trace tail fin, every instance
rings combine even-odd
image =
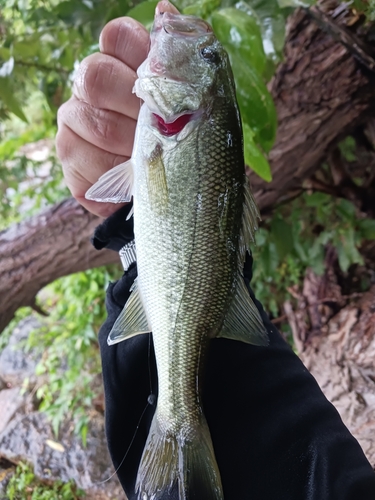
[[[173,435],[162,430],[156,413],[153,419],[139,468],[136,486],[139,500],[158,500],[171,493],[172,489],[178,488],[179,500],[223,500],[223,495],[219,470],[216,461],[208,426],[203,416],[197,426],[177,435]]]

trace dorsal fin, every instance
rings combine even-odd
[[[234,340],[238,340],[246,343],[263,346],[268,345],[268,335],[262,319],[258,310],[250,296],[243,280],[243,277],[238,273],[235,291],[233,299],[225,318],[222,329],[217,337],[223,337]]]
[[[251,244],[255,242],[255,232],[258,228],[258,221],[261,220],[260,213],[250,188],[249,181],[245,175],[244,192],[245,195],[242,222],[242,226],[239,243],[239,255],[238,266],[241,273],[244,264],[247,250],[251,254]]]

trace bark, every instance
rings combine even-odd
[[[347,427],[359,442],[371,464],[375,467],[375,369],[373,361],[375,354],[375,284],[367,293],[355,293],[348,296],[343,295],[331,263],[322,277],[317,276],[310,270],[306,274],[302,290],[297,299],[297,304],[293,307],[290,301],[285,304],[285,311],[292,329],[294,341],[301,359],[317,380],[327,398],[333,403]]]
[[[279,123],[276,142],[269,156],[273,179],[268,185],[253,174],[251,179],[256,198],[260,208],[263,213],[271,210],[273,206],[294,196],[301,191],[305,179],[309,178],[318,167],[338,140],[355,129],[361,122],[365,122],[374,108],[375,96],[375,88],[374,75],[368,69],[356,52],[336,40],[337,36],[328,25],[327,29],[330,33],[323,31],[309,13],[301,9],[291,16],[285,48],[285,60],[279,67],[270,87],[276,105]],[[339,30],[346,34],[345,28],[338,26]]]
[[[45,211],[32,219],[16,225],[0,233],[0,333],[9,322],[18,308],[22,306],[35,306],[35,297],[39,290],[52,281],[62,276],[118,261],[118,255],[114,252],[105,250],[98,252],[91,246],[90,239],[94,229],[100,221],[96,216],[90,214],[73,199],[68,199]]]
[[[270,87],[276,104],[279,120],[279,127],[276,143],[270,154],[270,159],[274,180],[268,184],[251,174],[255,197],[263,213],[270,211],[275,204],[291,198],[303,188],[303,181],[315,171],[337,140],[366,120],[375,97],[375,88],[373,77],[358,54],[353,55],[349,41],[335,41],[340,37],[331,29],[329,33],[322,30],[306,11],[300,9],[291,17],[285,51],[285,59],[278,69]],[[61,276],[118,260],[116,253],[98,252],[90,247],[89,238],[99,221],[96,217],[88,213],[72,200],[67,200],[31,220],[18,225],[0,234],[0,331],[7,325],[18,307],[33,304],[36,294],[43,286]],[[343,29],[338,28],[339,35]]]

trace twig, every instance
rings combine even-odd
[[[32,309],[41,315],[45,317],[48,317],[49,315],[49,313],[43,310],[36,302],[35,296],[29,305]]]
[[[271,321],[273,324],[277,324],[281,323],[285,320],[288,319],[287,315],[285,314],[283,315],[282,315],[278,317],[271,320]]]
[[[63,68],[56,67],[52,67],[45,65],[44,65],[37,63],[24,61],[15,59],[15,65],[23,66],[28,67],[32,67],[38,69],[42,71],[46,71],[51,72],[49,71],[54,71],[58,73],[63,74],[66,76],[71,72]]]

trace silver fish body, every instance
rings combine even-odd
[[[267,343],[264,325],[245,288],[242,277],[242,267],[259,215],[247,184],[243,155],[241,123],[236,101],[233,79],[227,55],[215,37],[209,25],[200,19],[167,13],[155,19],[149,56],[139,69],[135,91],[144,101],[139,116],[133,154],[128,165],[116,167],[118,173],[106,174],[88,194],[89,198],[104,201],[124,201],[134,196],[134,229],[137,255],[138,277],[134,291],[109,336],[112,343],[152,329],[157,364],[159,387],[157,407],[139,468],[136,488],[140,499],[158,499],[177,486],[180,499],[223,500],[220,476],[209,431],[201,407],[200,371],[203,365],[209,340],[220,336],[262,345]]]

